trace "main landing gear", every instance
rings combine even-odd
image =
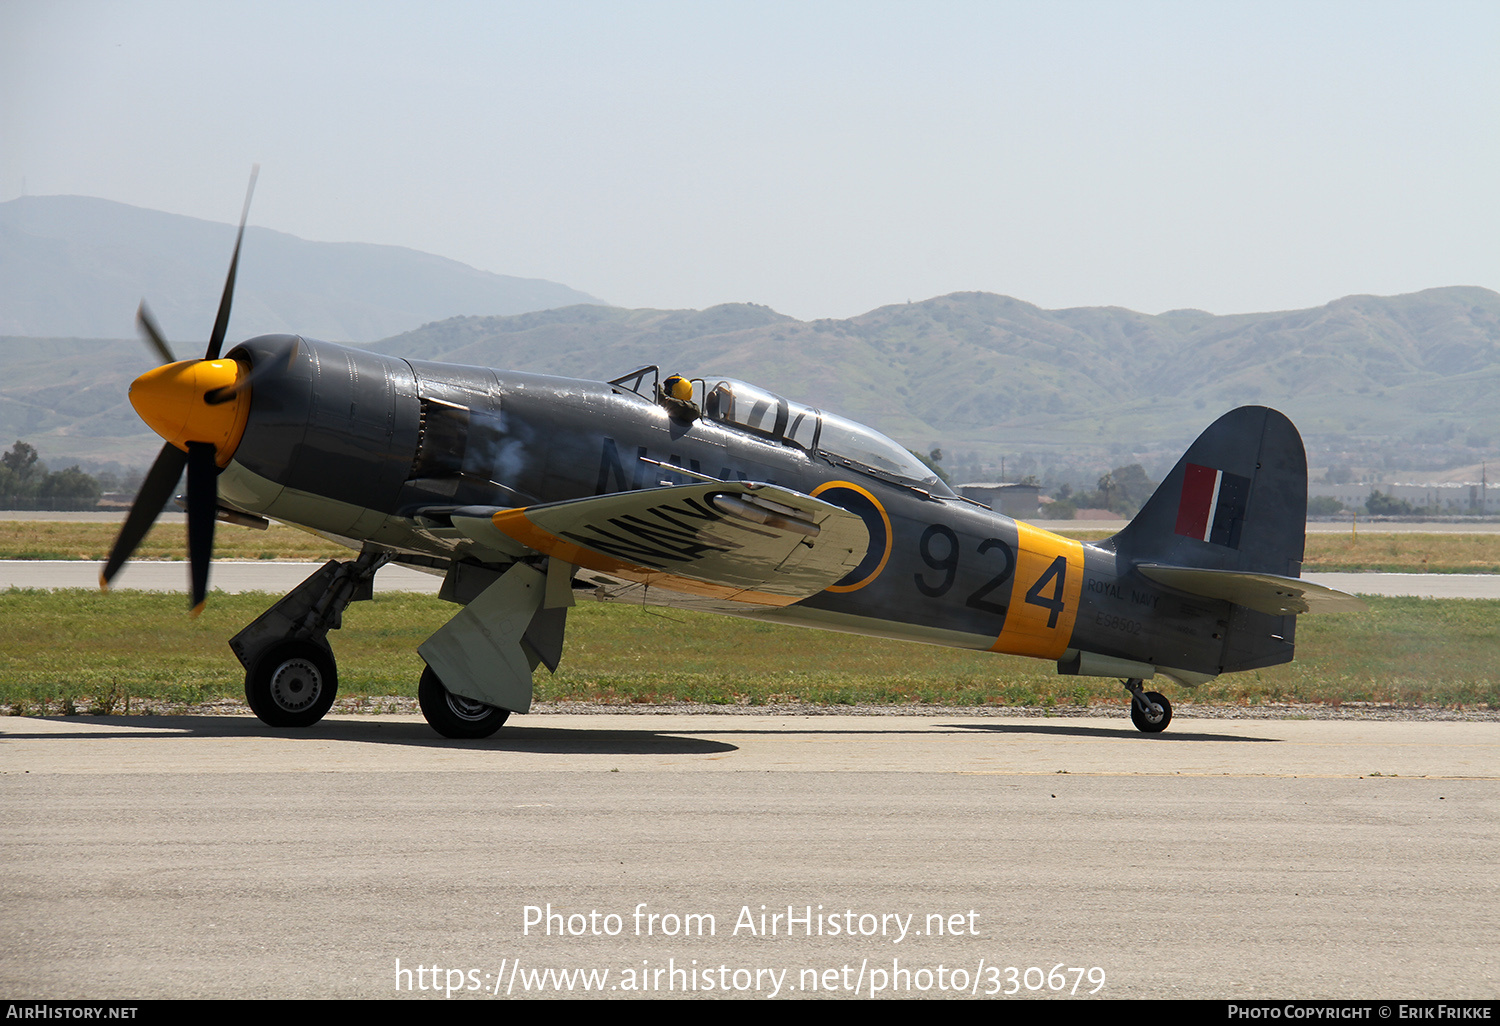
[[[432,669],[426,666],[420,678],[418,692],[419,705],[429,724],[444,737],[456,739],[481,739],[491,736],[507,721],[509,711],[449,692]]]
[[[1156,692],[1144,692],[1142,678],[1130,678],[1123,683],[1131,695],[1131,718],[1138,730],[1148,733],[1155,733],[1163,731],[1171,721],[1172,711],[1170,703],[1166,697]]]
[[[232,639],[229,644],[245,669],[245,696],[250,707],[263,722],[274,728],[305,728],[317,723],[331,708],[338,692],[337,664],[326,635],[341,626],[343,612],[351,602],[372,598],[374,573],[389,560],[385,554],[367,552],[350,561],[329,561]],[[448,691],[430,667],[422,673],[418,694],[420,706],[430,725],[445,737],[475,739],[491,736],[504,724],[510,712]]]
[[[346,563],[332,559],[233,638],[229,645],[246,670],[245,691],[247,702],[259,718],[269,726],[279,728],[309,727],[319,721],[331,708],[337,693],[337,664],[326,638],[327,632],[340,626],[343,612],[350,602],[372,597],[374,572],[388,560],[384,554],[365,553]]]
[[[264,649],[250,667],[246,675],[245,691],[247,702],[258,717],[270,726],[282,728],[308,727],[321,719],[331,707],[337,692],[337,674],[335,660],[324,639],[321,645],[311,640],[288,640],[275,643]]]

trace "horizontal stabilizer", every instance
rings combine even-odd
[[[496,512],[489,519],[492,529],[534,551],[622,579],[674,591],[767,606],[784,606],[819,592],[843,578],[863,561],[870,543],[868,530],[858,515],[802,493],[766,484],[717,481],[622,492]],[[455,514],[454,522],[472,537],[480,535],[476,525]]]
[[[1282,616],[1313,612],[1345,612],[1363,610],[1366,604],[1356,596],[1297,578],[1264,573],[1194,568],[1150,563],[1142,563],[1135,568],[1150,579],[1179,591],[1203,597],[1225,600],[1269,615]]]

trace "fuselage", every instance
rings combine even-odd
[[[254,365],[277,360],[296,341],[296,357],[254,383],[245,427],[218,482],[224,505],[429,561],[476,559],[472,543],[445,522],[445,515],[469,507],[519,508],[707,478],[766,482],[798,491],[857,513],[870,533],[869,548],[860,564],[834,586],[788,606],[758,607],[653,589],[649,600],[841,630],[1057,660],[1065,672],[1135,671],[1156,666],[1186,677],[1214,675],[1222,669],[1230,605],[1172,592],[1117,564],[1111,545],[1080,543],[1014,520],[955,495],[879,433],[795,404],[761,402],[751,410],[742,388],[738,408],[709,394],[719,379],[702,379],[693,413],[685,416],[647,388],[401,359],[351,347],[267,335],[244,343],[236,352]],[[672,542],[645,531],[618,544],[648,548]]]

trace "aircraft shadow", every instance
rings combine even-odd
[[[1119,729],[1069,725],[1052,721],[1038,724],[950,724],[951,729],[1017,734],[1042,734],[1050,736],[1109,738],[1126,738],[1146,741],[1205,742],[1262,742],[1281,743],[1281,739],[1239,736],[1197,732],[1190,733],[1170,729],[1150,735],[1129,727]]]
[[[78,724],[79,730],[38,732],[0,731],[0,740],[160,740],[218,738],[251,738],[300,740],[325,740],[452,750],[456,749],[561,754],[664,755],[721,754],[738,750],[735,744],[648,730],[584,729],[507,725],[489,739],[456,740],[439,737],[426,723],[337,718],[325,720],[309,728],[279,730],[267,726],[255,718],[235,716],[177,716],[101,717],[38,717],[52,724]],[[97,729],[103,727],[134,729]]]
[[[862,731],[844,728],[823,730],[805,727],[789,730],[778,728],[756,729],[740,728],[694,731],[694,735],[733,736],[772,736],[793,733],[800,735],[825,735],[831,738],[845,738],[860,734],[889,738],[900,735],[929,736],[939,733],[962,733],[972,731],[1019,734],[1040,734],[1056,736],[1178,741],[1280,742],[1281,739],[1247,737],[1205,733],[1166,732],[1157,734],[1146,734],[1132,728],[1118,729],[1064,725],[1055,723],[1032,725],[1007,724],[987,725],[967,723],[955,724],[938,724],[910,730],[895,730],[885,729]]]
[[[965,723],[937,724],[907,731],[884,729],[867,732],[816,728],[812,717],[791,731],[782,727],[762,729],[733,728],[692,731],[693,737],[644,729],[598,729],[534,726],[524,723],[506,726],[489,739],[457,740],[438,737],[425,722],[396,722],[372,718],[329,718],[309,728],[279,730],[246,716],[184,716],[38,717],[52,724],[78,724],[77,731],[0,732],[0,740],[227,738],[275,738],[342,741],[451,750],[462,749],[560,754],[676,755],[719,754],[739,750],[736,744],[713,738],[794,734],[848,737],[851,733],[931,735],[934,731],[1136,740],[1148,742],[1277,742],[1281,739],[1170,730],[1148,735],[1129,727],[1109,728],[1051,720],[1032,723]]]

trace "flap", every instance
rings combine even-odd
[[[711,482],[624,492],[496,512],[487,519],[489,527],[530,549],[613,576],[671,590],[761,605],[784,606],[819,592],[846,576],[863,561],[870,542],[868,530],[858,515],[794,490],[750,482]]]
[[[1200,596],[1225,600],[1269,615],[1293,615],[1311,612],[1346,612],[1366,609],[1365,603],[1355,596],[1301,579],[1272,574],[1195,568],[1144,563],[1135,568],[1146,577],[1177,590]]]

